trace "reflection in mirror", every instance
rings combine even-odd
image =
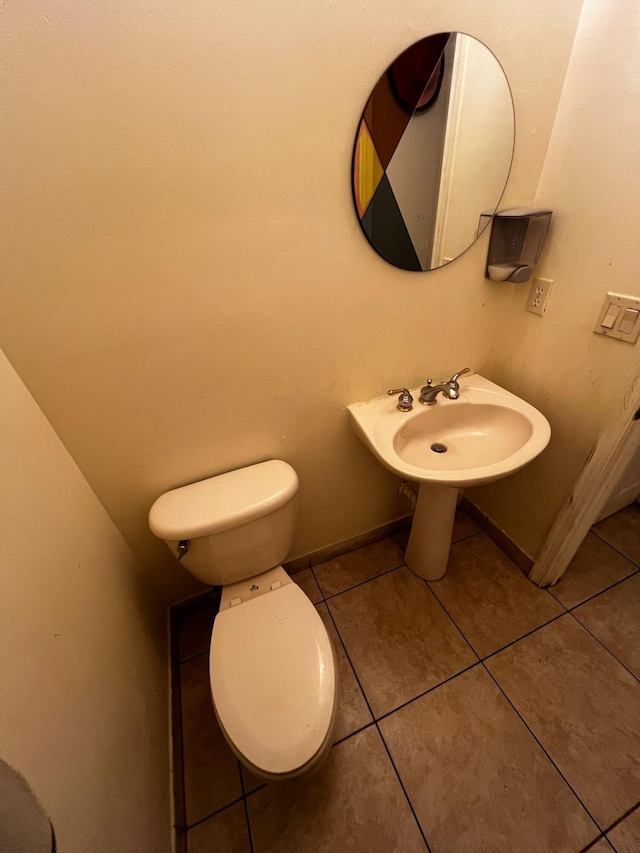
[[[505,187],[512,159],[514,139],[514,115],[510,89],[501,66],[490,50],[475,38],[461,33],[438,33],[415,43],[396,59],[376,84],[362,114],[355,142],[352,173],[354,199],[361,226],[374,249],[389,262],[402,269],[421,271],[440,267],[459,256],[475,241],[488,220],[480,215],[495,210]]]

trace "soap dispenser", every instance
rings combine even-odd
[[[508,281],[522,283],[530,279],[533,269],[540,256],[549,227],[552,214],[550,209],[513,208],[496,213],[493,218],[485,276],[494,281]],[[484,221],[492,215],[488,212],[481,215],[480,228],[484,228]]]

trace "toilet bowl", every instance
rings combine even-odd
[[[213,625],[209,661],[212,701],[220,727],[234,753],[252,773],[269,780],[290,779],[318,767],[331,746],[338,696],[337,668],[333,646],[321,619],[311,601],[280,565],[291,547],[298,478],[293,468],[281,460],[271,460],[172,490],[159,497],[150,510],[149,523],[152,532],[163,540],[186,568],[203,582],[223,587],[220,608]]]

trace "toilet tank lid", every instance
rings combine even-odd
[[[174,489],[161,495],[152,506],[149,515],[149,526],[154,534],[164,540],[195,539],[234,528],[266,515],[282,507],[295,496],[298,486],[298,478],[294,469],[286,462],[279,460],[270,460]]]

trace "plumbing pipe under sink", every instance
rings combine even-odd
[[[410,502],[414,510],[416,506],[418,497],[418,491],[414,484],[413,484],[408,481],[403,481],[398,490],[399,494],[407,498]]]

